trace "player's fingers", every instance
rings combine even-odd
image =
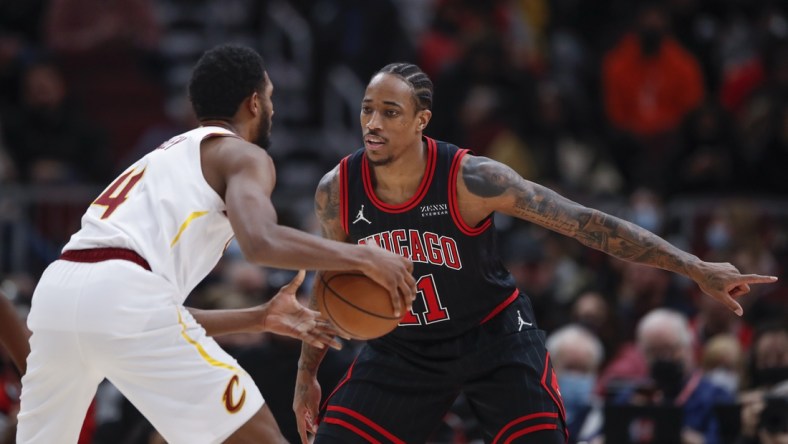
[[[314,332],[317,334],[332,336],[337,336],[339,333],[337,329],[330,323],[321,321],[314,329]]]
[[[401,299],[399,293],[399,287],[396,288],[391,290],[390,289],[389,294],[394,316],[400,316],[401,310]]]
[[[736,298],[737,298],[745,294],[749,293],[751,287],[747,284],[739,284],[734,287],[730,290],[728,292],[731,297]]]
[[[326,348],[326,344],[325,344],[316,336],[309,332],[304,332],[300,335],[300,339],[308,344],[321,350]]]
[[[738,316],[742,316],[743,310],[741,306],[738,302],[728,295],[726,295],[721,298],[717,298],[732,311],[736,313]]]
[[[305,278],[305,270],[298,270],[298,272],[291,281],[282,288],[282,289],[292,293],[296,292],[303,282]]]
[[[315,434],[317,433],[317,425],[312,416],[311,412],[307,412],[307,425],[312,433]]]
[[[342,350],[342,344],[338,341],[334,335],[324,334],[320,334],[313,334],[314,339],[321,343],[337,350]]]
[[[750,284],[771,283],[775,282],[779,279],[775,276],[768,276],[753,274],[749,274],[747,275],[743,275],[739,281],[746,284]]]
[[[308,441],[306,429],[308,419],[307,418],[308,412],[301,415],[297,420],[297,426],[299,435],[301,439],[301,444],[308,444]]]

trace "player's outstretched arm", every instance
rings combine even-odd
[[[477,208],[472,212],[464,211],[462,216],[476,219],[497,211],[532,222],[575,239],[586,245],[624,260],[645,264],[678,273],[693,279],[705,293],[722,303],[739,315],[743,309],[735,299],[749,292],[749,284],[770,283],[777,281],[776,277],[751,274],[743,275],[732,264],[706,262],[693,255],[675,247],[660,237],[634,224],[597,210],[580,205],[547,188],[524,179],[504,164],[483,157],[465,156],[458,180],[458,197],[461,208]],[[472,225],[479,220],[465,220]]]
[[[0,342],[8,351],[12,359],[22,375],[26,372],[26,359],[30,351],[30,348],[28,340],[30,333],[22,322],[10,300],[0,291]]]
[[[221,143],[230,145],[228,149],[207,150],[204,154],[211,157],[205,161],[218,172],[214,187],[224,198],[227,208],[227,213],[240,247],[247,260],[260,264],[284,269],[333,270],[359,270],[395,294],[400,293],[408,297],[415,297],[415,281],[411,275],[412,263],[407,259],[381,249],[355,245],[322,238],[299,230],[279,225],[276,212],[270,198],[275,182],[275,170],[270,156],[256,146],[234,138],[226,138]]]

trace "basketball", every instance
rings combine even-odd
[[[389,292],[384,288],[363,274],[355,272],[335,272],[329,271],[319,273],[316,280],[316,295],[319,311],[333,323],[342,336],[363,340],[373,339],[384,335],[395,329],[402,317],[394,317]],[[400,312],[404,315],[404,309]]]

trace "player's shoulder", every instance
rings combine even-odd
[[[342,161],[330,170],[323,175],[318,184],[317,189],[317,194],[331,194],[338,191],[339,187],[340,176],[340,172],[342,165]]]

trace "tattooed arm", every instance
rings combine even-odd
[[[317,428],[315,421],[318,415],[319,403],[321,399],[321,389],[317,379],[317,372],[320,364],[325,356],[326,350],[315,347],[304,342],[299,360],[293,405],[299,433],[303,444],[308,442],[307,432],[315,433]],[[339,208],[339,168],[335,168],[322,178],[318,186],[315,197],[315,211],[321,223],[321,229],[324,237],[340,241],[347,241],[347,236],[341,226]],[[313,286],[313,291],[310,301],[310,308],[317,310],[316,294]]]
[[[704,262],[697,257],[675,247],[660,237],[636,225],[600,211],[580,205],[547,188],[522,178],[510,168],[500,163],[483,157],[464,156],[458,181],[458,200],[462,216],[469,225],[474,225],[491,212],[498,211],[531,222],[573,238],[586,245],[624,260],[635,262],[675,272],[692,278],[704,292],[721,302],[741,316],[742,309],[734,299],[750,291],[749,284],[775,282],[776,277],[753,275],[741,275],[737,269],[730,264]]]
[[[347,236],[341,225],[339,210],[339,175],[337,167],[322,178],[318,186],[315,197],[315,211],[320,222],[323,237],[339,241],[347,241]],[[325,355],[325,350],[303,344],[301,357],[298,364],[299,373],[303,371],[315,376],[320,363]],[[317,310],[316,295],[313,289],[309,304],[310,308]]]

